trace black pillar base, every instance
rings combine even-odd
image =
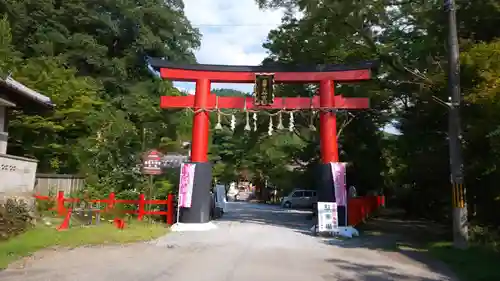
[[[348,226],[347,214],[347,210],[346,206],[339,206],[337,207],[338,215],[338,220],[339,226],[345,227],[343,226]]]
[[[318,202],[336,202],[334,184],[333,180],[333,176],[330,164],[324,164],[322,163],[318,165],[317,172],[317,194]],[[346,206],[337,206],[338,218],[338,222],[339,226],[347,226]]]
[[[180,223],[208,223],[210,220],[211,198],[210,192],[212,183],[212,166],[210,162],[194,162],[195,166],[195,170],[193,186],[191,208],[180,208]]]

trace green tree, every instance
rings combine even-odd
[[[446,35],[447,17],[441,1],[400,1],[378,0],[349,1],[257,0],[262,8],[286,7],[289,12],[279,27],[271,32],[265,46],[271,53],[267,61],[271,61],[289,64],[311,63],[346,63],[366,59],[378,59],[381,63],[378,74],[372,82],[354,86],[340,86],[337,91],[347,96],[368,96],[372,101],[372,110],[361,113],[355,113],[356,117],[344,130],[340,140],[343,145],[342,160],[354,163],[349,170],[348,183],[355,182],[360,189],[367,190],[383,187],[390,197],[389,204],[401,204],[410,214],[448,220],[451,205],[447,132],[447,64]],[[498,25],[500,17],[500,7],[496,1],[473,2],[458,0],[458,22],[462,59],[462,89],[465,99],[463,117],[466,179],[473,222],[498,225],[498,220],[492,217],[493,209],[498,210],[498,194],[495,151],[498,128],[496,102],[499,71],[497,67],[499,30],[485,27]],[[394,124],[400,135],[389,136],[379,130],[389,123]],[[294,16],[294,11],[300,11],[303,16],[299,19]],[[292,87],[304,95],[311,95],[302,89]],[[310,149],[310,158],[314,155]]]
[[[3,40],[0,45],[0,55],[10,60],[1,60],[2,74],[12,73],[16,79],[53,99],[57,106],[53,115],[28,117],[16,114],[11,123],[12,138],[21,142],[12,143],[12,153],[37,157],[40,161],[40,171],[51,172],[82,173],[88,176],[88,183],[101,190],[114,190],[139,189],[144,186],[144,177],[137,172],[137,165],[144,150],[153,147],[172,151],[180,148],[179,142],[186,137],[189,116],[183,113],[162,111],[159,107],[159,95],[180,95],[170,82],[165,82],[151,74],[147,67],[147,57],[163,57],[180,62],[194,62],[193,50],[199,46],[200,35],[190,24],[184,15],[182,1],[168,1],[146,0],[132,2],[111,0],[101,1],[7,1],[0,2],[0,11],[4,17],[0,30]],[[13,27],[11,33],[6,27],[6,23]]]

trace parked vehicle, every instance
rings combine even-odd
[[[293,191],[287,196],[282,199],[281,206],[285,208],[293,208],[291,207],[300,208],[312,208],[317,202],[317,196],[316,191],[312,190],[300,190],[298,189]]]

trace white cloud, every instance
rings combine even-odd
[[[182,92],[186,93],[190,95],[194,95],[195,93],[195,92],[194,88],[188,87],[176,86],[177,89]]]
[[[196,56],[199,63],[212,64],[243,65],[259,65],[266,56],[266,50],[262,48],[262,44],[266,39],[269,32],[280,24],[283,14],[283,10],[260,10],[254,0],[184,0],[185,8],[185,13],[187,17],[195,27],[199,28],[202,35],[201,48],[196,52]],[[247,92],[251,90],[251,85],[245,84],[215,84],[212,88],[219,88],[223,87],[246,91]],[[176,83],[177,87],[192,89],[194,88],[194,83]]]

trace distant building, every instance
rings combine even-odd
[[[173,168],[180,167],[182,163],[189,162],[189,156],[185,155],[177,154],[165,154],[162,159],[162,164],[164,168]]]

